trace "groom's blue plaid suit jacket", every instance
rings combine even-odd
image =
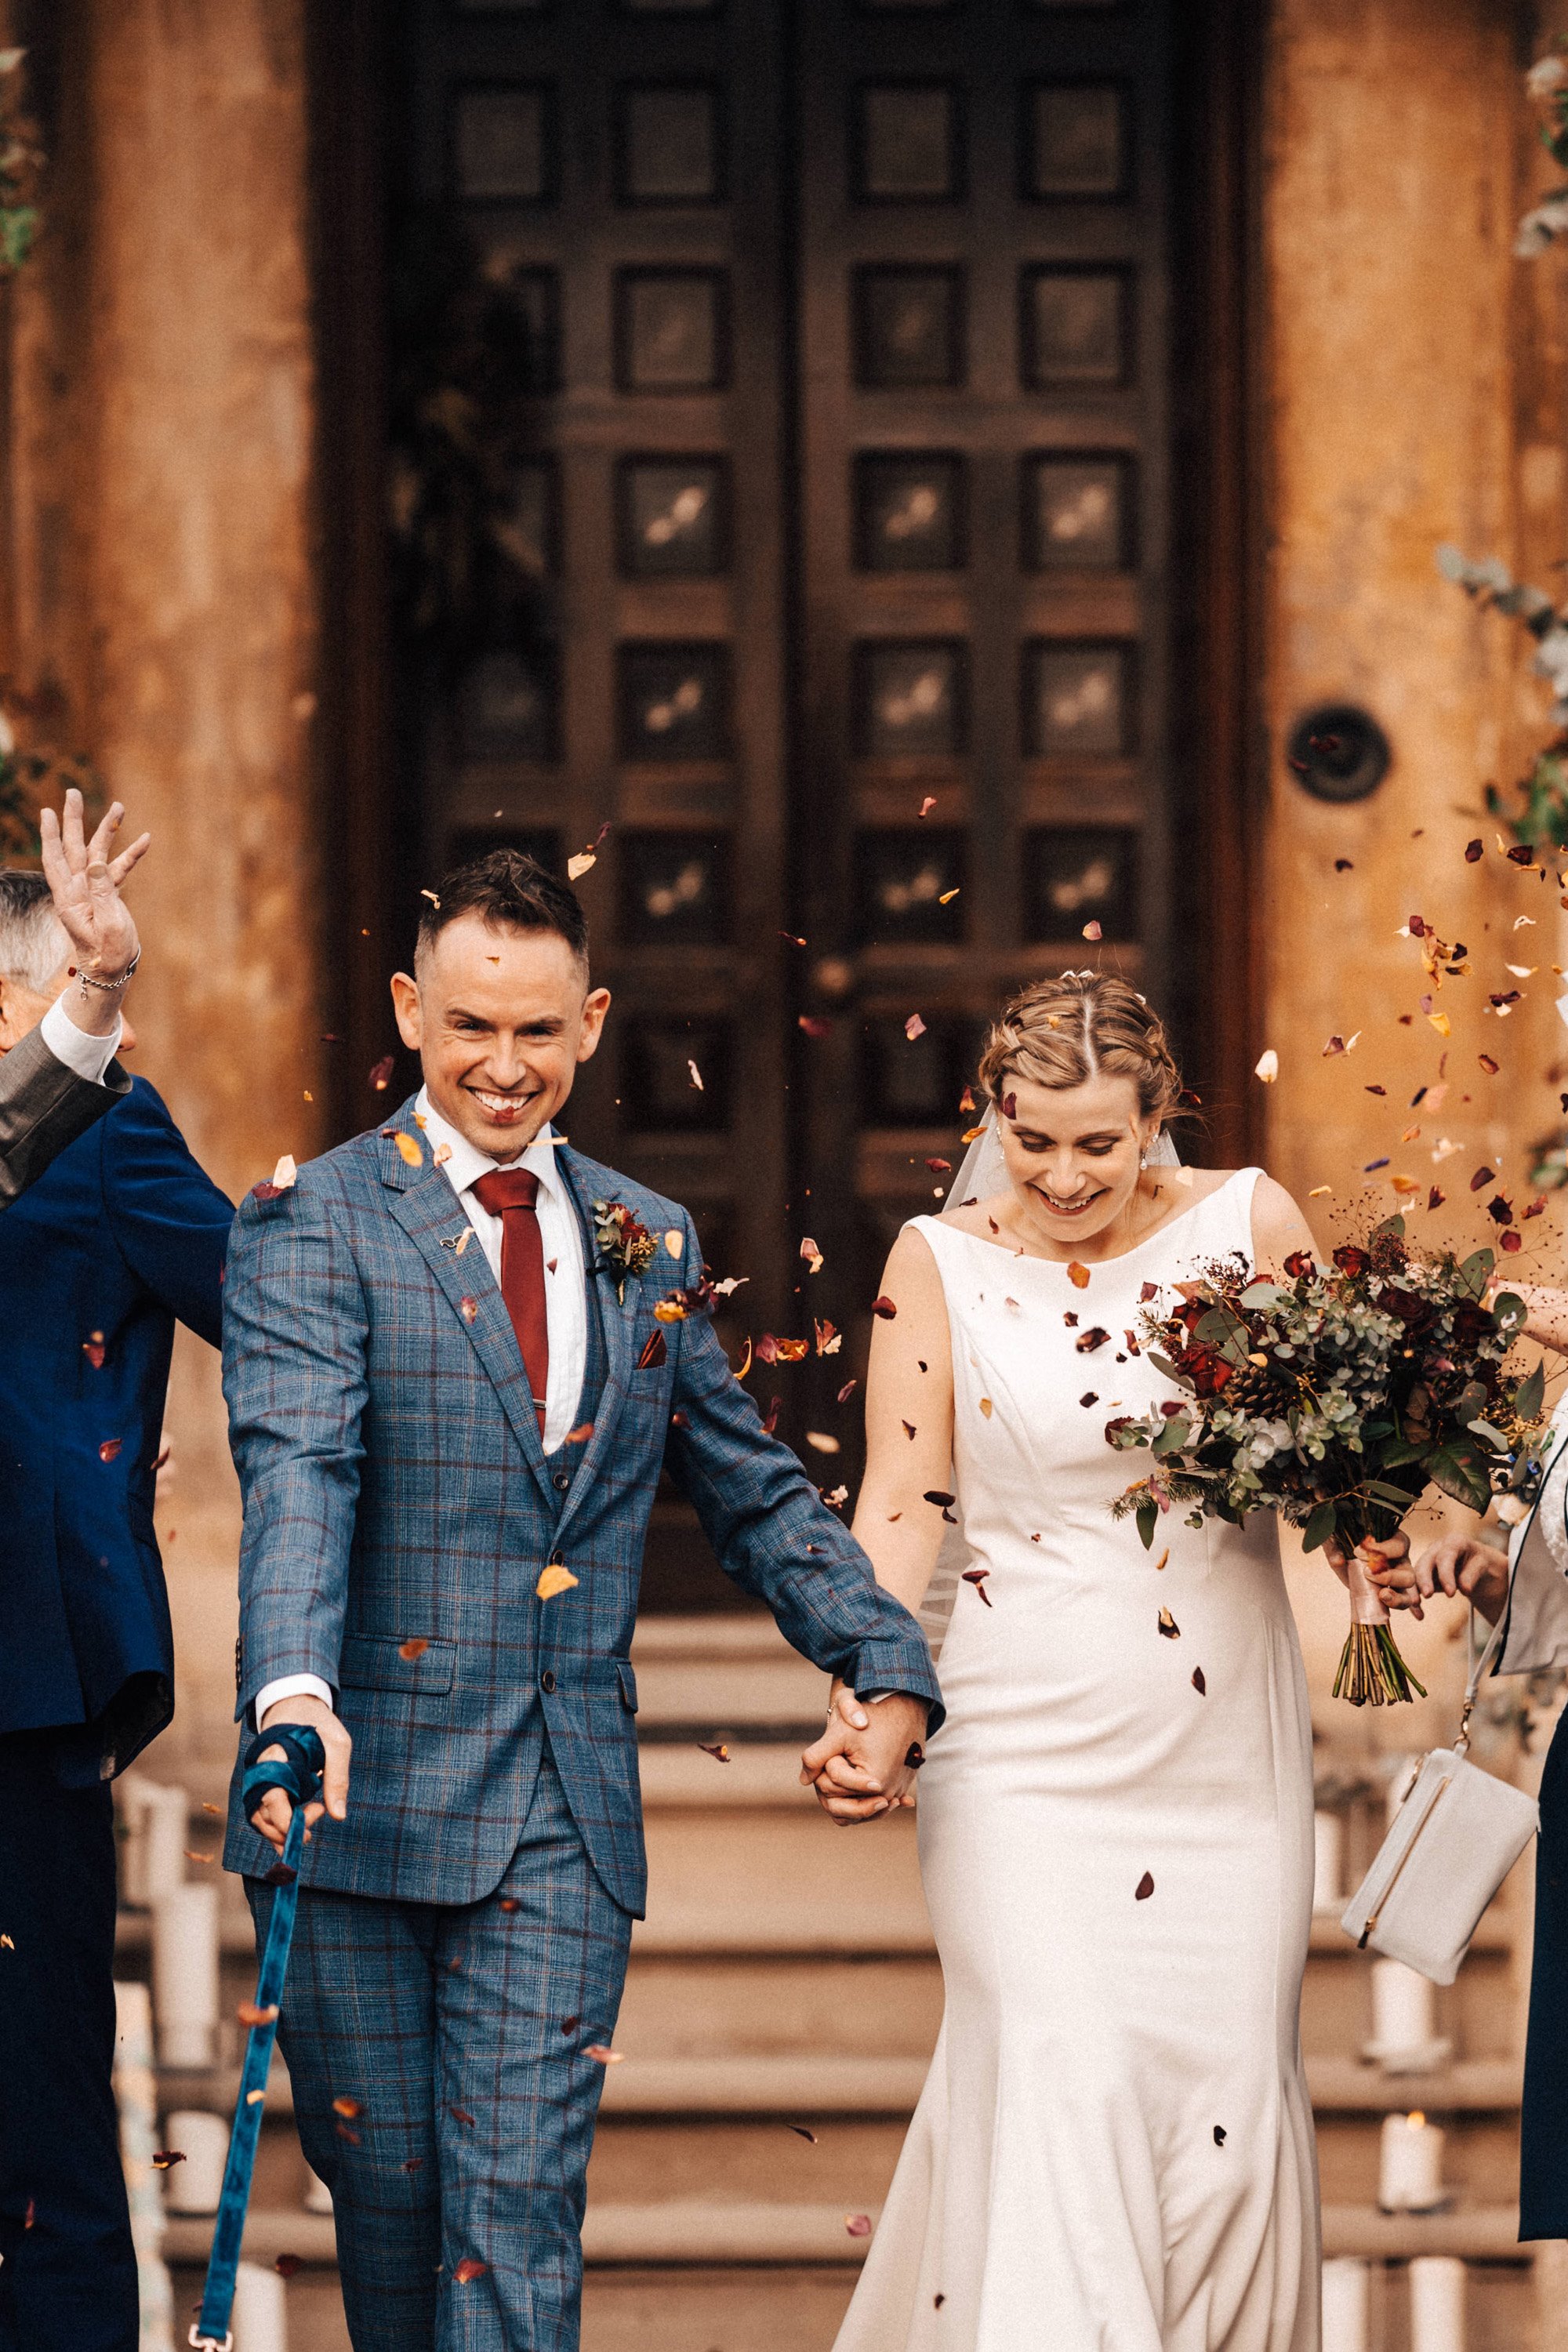
[[[604,1343],[605,1381],[589,1439],[545,1459],[512,1325],[481,1249],[455,1247],[470,1230],[461,1202],[426,1153],[410,1168],[389,1130],[364,1135],[300,1170],[296,1186],[273,1199],[246,1198],[230,1243],[225,1310],[225,1382],[244,1504],[237,1715],[277,1676],[310,1671],[332,1685],[354,1743],[347,1822],[323,1824],[304,1857],[307,1885],[435,1904],[471,1902],[492,1890],[508,1866],[528,1811],[542,1717],[569,1804],[595,1868],[616,1901],[640,1916],[646,1885],[630,1650],[646,1530],[661,1465],[668,1464],[730,1575],[766,1602],[796,1648],[864,1691],[901,1690],[941,1703],[925,1640],[911,1617],[876,1584],[864,1555],[784,1446],[767,1435],[704,1316],[661,1324],[655,1303],[700,1274],[700,1252],[689,1217],[676,1204],[563,1147],[559,1160],[577,1205]],[[621,1201],[660,1243],[658,1257],[617,1299],[616,1273],[597,1261],[589,1213],[594,1201]],[[231,1800],[226,1866],[258,1875],[274,1861]],[[558,1559],[579,1581],[544,1602],[534,1592],[542,1568]],[[419,1141],[409,1102],[395,1127]]]

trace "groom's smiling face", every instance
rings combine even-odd
[[[591,988],[586,964],[556,931],[491,926],[477,914],[466,914],[448,923],[420,952],[416,976],[395,974],[391,983],[399,1030],[405,1045],[419,1053],[431,1105],[478,1150],[503,1163],[518,1156],[568,1099],[577,1066],[595,1051],[610,1001],[608,990]]]

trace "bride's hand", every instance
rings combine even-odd
[[[1409,1559],[1410,1548],[1407,1537],[1402,1530],[1384,1539],[1367,1538],[1355,1547],[1372,1583],[1387,1607],[1411,1609],[1417,1619],[1423,1617],[1422,1592]],[[1331,1536],[1322,1548],[1331,1565],[1348,1587],[1352,1555]]]
[[[821,1737],[803,1752],[801,1783],[814,1786],[824,1809],[841,1827],[877,1818],[887,1811],[913,1804],[912,1778],[924,1753],[921,1746],[927,1710],[924,1701],[894,1692],[871,1706],[864,1706],[843,1681],[834,1679],[826,1724]]]

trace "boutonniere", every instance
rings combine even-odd
[[[641,1276],[652,1261],[657,1248],[655,1238],[623,1202],[593,1202],[595,1241],[602,1262],[616,1275],[618,1300],[623,1304],[626,1279]]]

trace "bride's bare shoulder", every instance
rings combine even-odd
[[[951,1226],[987,1241],[997,1241],[1000,1234],[999,1219],[1007,1201],[1007,1195],[996,1195],[984,1199],[972,1198],[943,1213],[943,1222]]]

